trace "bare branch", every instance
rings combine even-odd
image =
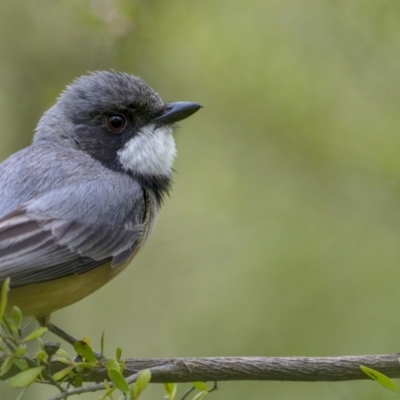
[[[400,354],[395,354],[360,356],[326,357],[221,357],[199,358],[155,358],[127,359],[124,372],[125,377],[129,377],[144,369],[148,368],[152,370],[152,383],[208,381],[270,380],[289,381],[340,381],[369,379],[360,369],[361,364],[383,373],[392,378],[400,377]],[[106,368],[100,365],[89,374],[84,374],[83,379],[87,382],[102,382],[108,378]],[[50,369],[52,374],[64,368],[66,364],[51,362]],[[3,381],[18,372],[15,368],[0,378]],[[5,360],[0,358],[0,364]]]

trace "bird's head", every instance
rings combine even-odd
[[[169,178],[172,172],[172,167],[176,151],[174,139],[172,133],[176,123],[190,116],[200,108],[200,104],[189,102],[163,103],[159,95],[148,86],[142,79],[125,73],[111,72],[97,72],[77,78],[60,96],[55,106],[45,113],[38,125],[34,140],[66,139],[69,145],[88,154],[109,168],[129,173],[139,177],[152,177]]]

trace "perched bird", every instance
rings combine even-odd
[[[35,316],[42,325],[48,325],[50,330],[62,336],[62,331],[48,322],[52,312],[75,303],[97,290],[122,271],[142,247],[154,226],[159,208],[170,188],[176,150],[173,134],[175,123],[195,113],[202,106],[192,102],[163,103],[159,95],[140,78],[125,73],[111,72],[95,72],[77,79],[65,89],[54,106],[44,113],[37,126],[31,145],[13,155],[0,164],[0,283],[10,277],[9,307],[17,305],[25,316]],[[74,338],[64,336],[70,343]]]

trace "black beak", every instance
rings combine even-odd
[[[160,125],[172,124],[187,118],[193,114],[197,111],[202,107],[200,104],[192,102],[174,102],[166,104],[166,107],[162,114],[154,119],[153,121]]]

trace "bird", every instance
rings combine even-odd
[[[43,114],[36,127],[31,145],[15,153],[0,164],[0,283],[10,279],[7,310],[16,305],[25,317],[34,317],[43,325],[73,345],[75,339],[50,322],[50,314],[79,301],[99,289],[125,269],[145,243],[154,226],[158,212],[171,188],[176,147],[173,133],[177,123],[198,111],[203,106],[194,102],[178,102],[164,103],[159,95],[141,78],[124,72],[108,71],[96,71],[77,78],[62,92],[53,106]]]

